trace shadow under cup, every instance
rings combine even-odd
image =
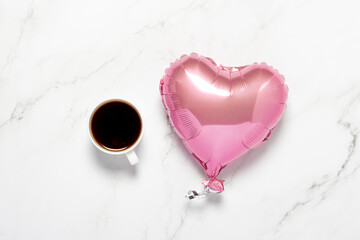
[[[97,106],[91,115],[89,124],[90,134],[95,145],[101,150],[111,154],[124,153],[129,151],[135,147],[139,141],[142,135],[142,122],[141,117],[137,109],[130,103],[124,100],[116,99],[112,99],[104,102]]]

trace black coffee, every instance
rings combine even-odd
[[[140,135],[142,126],[140,117],[136,110],[131,106],[124,102],[115,100],[107,102],[96,109],[92,116],[90,123],[93,137],[98,144],[102,146],[106,149],[112,151],[117,151],[126,149],[132,146],[136,142]]]

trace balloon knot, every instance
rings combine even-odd
[[[223,184],[224,180],[218,179],[214,177],[207,180],[205,180],[201,183],[204,185],[205,189],[208,189],[208,191],[218,192],[219,193],[225,190]]]

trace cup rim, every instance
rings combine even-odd
[[[103,152],[114,155],[118,155],[127,153],[133,150],[139,143],[142,138],[143,134],[143,123],[142,116],[140,112],[136,107],[135,105],[128,101],[124,99],[118,98],[111,98],[113,99],[108,99],[101,102],[94,108],[90,116],[89,120],[89,124],[88,126],[90,138],[92,142],[97,148]],[[109,150],[101,146],[95,139],[91,129],[91,125],[94,114],[99,108],[108,103],[113,101],[122,102],[132,107],[137,113],[140,119],[141,129],[140,128],[140,133],[136,141],[129,147],[125,149],[121,150]]]

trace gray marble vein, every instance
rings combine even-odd
[[[188,5],[169,14],[160,21],[155,24],[151,25],[146,25],[140,29],[136,32],[135,31],[135,35],[139,35],[144,33],[150,30],[157,30],[163,28],[168,21],[175,16],[188,11],[193,10],[204,7],[207,1],[208,0],[203,0],[205,1],[200,2],[200,4],[194,4],[198,2],[197,1],[193,1]]]
[[[22,102],[17,103],[11,114],[10,118],[9,118],[1,123],[0,124],[0,128],[4,127],[10,123],[19,121],[23,119],[26,112],[29,112],[33,106],[43,98],[49,93],[54,90],[70,85],[74,85],[80,82],[83,82],[89,79],[94,75],[106,67],[109,63],[113,62],[116,58],[116,56],[113,57],[103,62],[99,67],[85,75],[86,76],[76,76],[72,81],[66,82],[57,82],[52,86],[47,89],[42,93],[36,97],[28,99]]]
[[[178,225],[174,231],[172,235],[171,233],[170,239],[173,240],[178,239],[178,235],[180,231],[181,233],[181,231],[184,226],[185,221],[186,223],[187,214],[187,210],[184,210],[183,215],[180,215],[180,221]]]
[[[308,188],[307,192],[307,196],[304,200],[297,202],[288,210],[285,213],[281,219],[278,224],[278,228],[276,232],[279,232],[279,228],[284,224],[289,217],[294,216],[295,212],[301,208],[306,206],[313,201],[317,200],[319,205],[323,201],[328,197],[330,192],[337,186],[342,179],[346,179],[347,176],[343,177],[347,169],[350,162],[354,160],[353,156],[357,147],[358,131],[357,122],[354,123],[350,120],[345,120],[351,113],[354,109],[358,108],[360,101],[360,94],[357,94],[350,102],[345,108],[342,115],[338,121],[338,124],[347,130],[351,136],[351,140],[348,144],[348,153],[345,159],[342,163],[338,170],[333,174],[328,174],[322,177],[322,181],[316,181]],[[357,165],[351,172],[346,175],[350,175],[354,173],[360,165]]]
[[[243,1],[189,0],[172,2],[157,0],[149,2],[141,0],[61,1],[20,0],[16,1],[0,1],[0,112],[0,236],[1,240],[46,239],[56,240],[101,239],[132,239],[159,240],[196,238],[213,239],[328,239],[359,239],[360,206],[360,150],[359,138],[360,124],[360,89],[358,67],[360,52],[360,32],[355,29],[360,21],[359,2],[349,0],[339,1]],[[170,125],[161,102],[158,85],[166,67],[180,55],[196,52],[226,66],[239,66],[263,61],[279,70],[290,90],[287,109],[281,123],[265,145],[251,151],[222,171],[218,178],[225,180],[225,192],[202,199],[189,201],[183,195],[195,185],[202,189],[201,182],[206,175],[203,169],[189,153]],[[140,163],[131,167],[124,156],[117,158],[100,154],[90,144],[87,118],[98,98],[111,98],[110,94],[133,101],[144,116],[144,138],[136,150]]]
[[[6,58],[6,61],[0,72],[0,76],[2,75],[6,75],[6,72],[10,72],[11,68],[11,66],[16,55],[18,48],[22,41],[24,34],[25,30],[31,23],[32,17],[33,19],[34,9],[34,3],[33,0],[29,6],[28,6],[26,15],[23,19],[20,26],[19,33],[19,34],[12,48]]]

